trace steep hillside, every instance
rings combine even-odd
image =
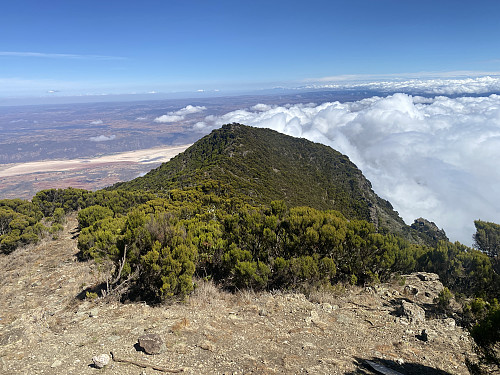
[[[197,142],[183,153],[144,176],[131,181],[114,185],[113,189],[142,190],[165,193],[172,189],[179,188],[183,189],[202,186],[204,190],[250,198],[253,203],[268,203],[273,200],[283,200],[290,206],[308,206],[319,209],[334,209],[340,211],[349,219],[365,219],[390,232],[402,234],[408,237],[410,231],[388,201],[382,199],[373,192],[370,183],[348,157],[324,145],[284,135],[268,129],[255,128],[237,124],[230,124],[214,131]]]

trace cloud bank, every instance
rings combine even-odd
[[[205,120],[196,124],[195,128],[206,130],[218,127],[226,123],[237,122],[253,126],[270,128],[286,134],[325,144],[347,155],[363,172],[371,182],[376,193],[389,200],[407,223],[412,223],[415,218],[423,217],[435,222],[440,227],[444,228],[451,240],[458,240],[465,244],[471,245],[474,231],[473,220],[478,219],[500,222],[500,103],[500,96],[451,98],[439,97],[432,99],[402,94],[396,94],[386,97],[373,97],[355,102],[272,106],[260,104],[248,109],[237,110],[221,116],[207,116]]]
[[[378,91],[390,93],[395,92],[404,92],[414,94],[453,95],[475,94],[500,93],[500,77],[484,76],[482,77],[455,79],[444,79],[440,78],[432,79],[416,79],[402,80],[380,81],[360,83],[323,83],[311,84],[301,88],[303,89],[321,89],[344,90],[363,90]],[[322,81],[330,79],[326,77]]]
[[[154,122],[161,123],[168,123],[180,121],[184,120],[188,115],[198,113],[206,110],[206,106],[197,106],[187,105],[187,106],[177,111],[169,112],[165,115],[163,115],[154,119]]]

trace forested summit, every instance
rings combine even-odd
[[[371,184],[348,157],[327,146],[304,139],[288,136],[269,129],[257,128],[234,123],[217,129],[194,144],[184,152],[145,175],[128,182],[118,183],[111,189],[144,190],[157,193],[167,193],[173,189],[186,189],[197,188],[221,196],[238,197],[252,204],[267,204],[275,200],[284,201],[289,207],[306,206],[322,210],[333,209],[339,211],[348,219],[366,220],[374,224],[381,231],[397,234],[418,243],[437,243],[435,234],[441,239],[447,239],[438,232],[423,236],[418,231],[407,226],[389,202],[379,197],[372,189]]]

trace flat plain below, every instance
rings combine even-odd
[[[186,149],[190,145],[182,145],[178,146],[159,147],[88,158],[82,158],[67,160],[51,160],[13,164],[0,164],[0,199],[13,198],[30,199],[37,191],[50,188],[64,188],[68,187],[81,188],[89,190],[95,190],[109,186],[117,182],[129,180],[147,172],[172,158]]]

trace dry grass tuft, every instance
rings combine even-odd
[[[332,286],[327,287],[323,287],[316,289],[311,290],[307,293],[307,297],[310,302],[317,303],[328,303],[333,304],[337,301],[339,297],[347,292],[347,290],[345,286],[341,284],[337,284]]]
[[[218,304],[222,302],[226,302],[229,298],[229,293],[225,292],[220,288],[211,280],[198,279],[196,282],[196,287],[194,291],[189,298],[189,302],[191,306],[203,307],[209,305],[214,305]]]
[[[171,330],[172,332],[177,333],[178,333],[190,325],[190,321],[185,317],[183,317],[183,318],[174,324],[172,325]]]
[[[256,292],[252,289],[244,289],[242,290],[238,290],[234,295],[235,300],[237,305],[250,305],[254,304],[257,300],[260,294]]]

